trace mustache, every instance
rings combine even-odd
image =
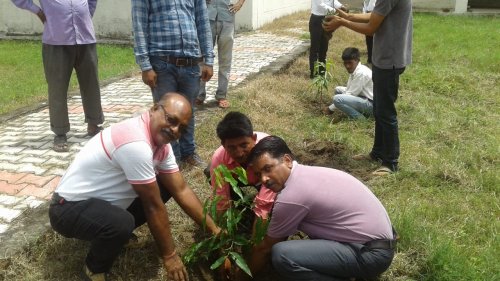
[[[167,137],[173,140],[176,139],[175,135],[173,133],[170,129],[164,128],[160,130],[162,131],[161,132],[166,135],[167,135]]]

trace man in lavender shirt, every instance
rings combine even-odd
[[[294,161],[294,156],[284,141],[277,136],[267,136],[256,144],[249,156],[249,162],[262,183],[278,194],[273,209],[267,233],[262,242],[254,247],[248,264],[253,274],[257,274],[270,260],[279,274],[286,280],[350,280],[355,278],[372,279],[386,270],[391,263],[394,255],[395,235],[388,215],[382,204],[364,184],[349,174],[335,169],[302,165]],[[300,230],[309,236],[308,240],[285,240]],[[244,280],[243,274],[239,274],[238,280]]]
[[[50,122],[51,130],[55,133],[53,149],[58,152],[67,152],[69,149],[66,135],[70,129],[70,124],[68,115],[67,96],[68,87],[72,72],[74,67],[78,79],[87,128],[87,135],[94,136],[103,128],[97,125],[104,123],[104,118],[102,110],[98,77],[96,42],[92,19],[98,0],[40,0],[41,8],[30,0],[11,0],[16,6],[36,14],[44,25],[42,40],[42,53],[45,75],[48,85]]]

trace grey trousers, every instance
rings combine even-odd
[[[73,69],[75,69],[79,84],[85,118],[86,123],[97,125],[104,122],[104,117],[101,105],[101,99],[98,75],[98,61],[97,57],[96,44],[76,45],[53,45],[43,44],[42,53],[45,76],[48,84],[50,124],[52,131],[57,135],[62,135],[67,133],[70,129],[67,100],[69,83]]]
[[[370,279],[374,278],[386,270],[391,263],[394,255],[394,251],[390,249],[368,249],[365,245],[354,243],[340,243],[335,241],[323,240],[293,240],[281,242],[274,245],[272,249],[272,263],[275,269],[283,278],[283,280],[292,281],[304,280],[317,281],[333,281],[348,280],[351,278],[357,278]]]
[[[210,22],[212,34],[212,38],[213,46],[217,45],[218,51],[218,86],[215,95],[215,99],[217,100],[226,98],[229,84],[229,78],[232,62],[232,55],[234,40],[235,22],[217,21],[211,21]],[[199,100],[205,100],[206,96],[206,82],[200,80],[200,91],[198,97]]]

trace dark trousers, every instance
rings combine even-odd
[[[372,64],[372,58],[373,40],[373,36],[365,36],[365,40],[367,49],[367,54],[368,58],[367,59],[367,63]]]
[[[136,198],[126,210],[113,205],[106,201],[94,198],[82,201],[66,201],[55,193],[49,208],[49,216],[51,225],[55,231],[68,238],[74,238],[92,242],[86,258],[86,264],[92,272],[97,273],[108,272],[125,244],[127,243],[134,229],[144,224],[146,219],[142,204],[139,198]],[[167,202],[171,196],[160,184],[160,191],[163,202]]]
[[[98,75],[98,61],[96,48],[96,44],[74,45],[53,45],[43,44],[42,49],[42,53],[45,76],[48,85],[50,125],[53,132],[57,135],[62,135],[67,133],[70,129],[67,101],[69,83],[73,69],[75,69],[79,85],[83,108],[85,115],[85,122],[94,125],[102,124],[104,121],[104,117],[101,104],[101,99]]]
[[[389,167],[392,171],[397,171],[398,167],[398,160],[400,152],[400,146],[399,142],[397,114],[395,104],[398,95],[399,81],[399,76],[404,72],[405,68],[381,69],[373,65],[372,70],[373,90],[374,94],[373,105],[373,110],[375,121],[375,135],[374,144],[370,155],[374,158],[382,160],[382,165]]]
[[[317,61],[325,63],[328,49],[329,38],[325,37],[322,26],[322,22],[325,16],[319,16],[312,14],[311,15],[309,23],[310,41],[311,41],[310,46],[309,64],[310,68],[310,77],[313,78],[314,74],[314,63]],[[318,72],[320,73],[324,72],[324,67]]]

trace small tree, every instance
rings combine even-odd
[[[314,64],[314,77],[311,83],[311,87],[315,92],[317,97],[319,95],[320,103],[320,107],[323,102],[323,93],[328,91],[329,85],[333,78],[332,72],[333,68],[332,62],[327,59],[325,63],[317,61]]]
[[[220,217],[217,213],[217,204],[222,198],[216,195],[216,191],[214,190],[211,198],[205,200],[204,207],[204,215],[209,214],[222,231],[219,235],[208,237],[190,247],[190,248],[183,257],[186,264],[191,264],[201,259],[207,260],[214,255],[218,257],[210,267],[213,270],[219,268],[226,260],[230,260],[240,268],[247,274],[253,276],[246,262],[241,253],[245,249],[263,240],[266,229],[266,227],[261,219],[257,218],[255,234],[252,238],[249,233],[242,232],[240,227],[243,222],[245,212],[251,211],[253,204],[253,195],[245,193],[243,188],[238,185],[241,183],[248,188],[248,181],[245,169],[240,167],[230,170],[224,165],[219,165],[214,170],[217,188],[221,188],[224,183],[228,183],[237,196],[237,200],[231,200],[229,208]]]

